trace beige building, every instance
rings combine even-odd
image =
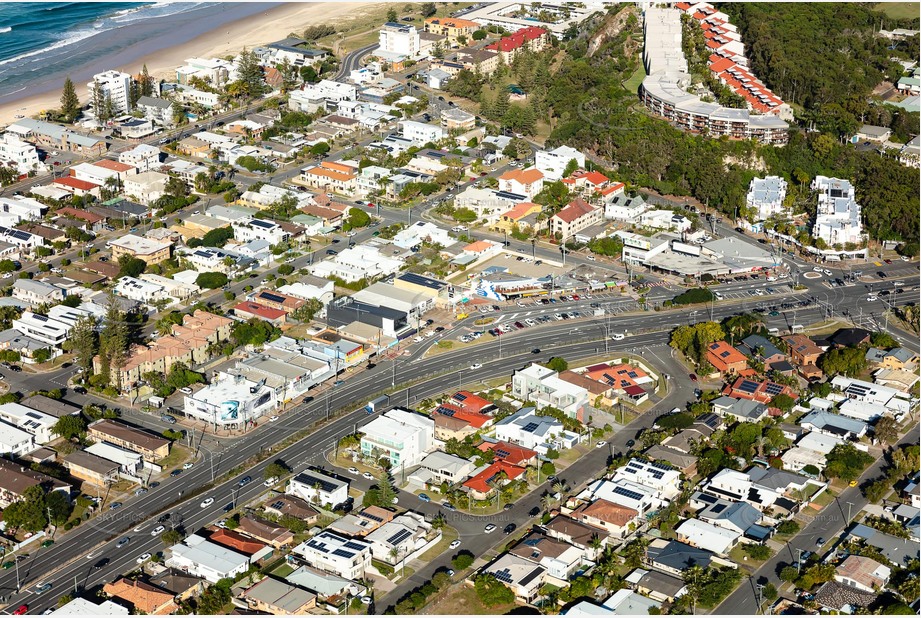
[[[471,20],[436,17],[431,17],[425,20],[424,29],[427,32],[447,37],[450,43],[454,44],[458,42],[458,38],[462,36],[470,39],[472,33],[482,27],[476,22]]]
[[[100,419],[90,424],[87,428],[87,436],[91,439],[98,442],[104,442],[130,450],[141,455],[146,461],[155,462],[168,456],[170,449],[171,441],[143,429],[128,425],[120,421],[109,419]]]
[[[578,197],[564,208],[550,218],[550,230],[552,234],[558,235],[563,240],[567,240],[585,228],[603,222],[603,213],[602,209],[595,207]]]
[[[117,481],[119,468],[118,464],[111,461],[81,450],[72,453],[64,457],[63,462],[64,466],[72,476],[98,487],[105,487]]]
[[[172,243],[156,241],[148,238],[137,236],[133,234],[127,234],[108,243],[112,251],[112,261],[117,262],[121,256],[128,255],[143,260],[149,265],[156,264],[168,260],[171,256]]]

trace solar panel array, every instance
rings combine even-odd
[[[780,394],[784,389],[784,387],[778,384],[772,382],[768,382],[766,386],[765,391],[768,395],[774,396]]]
[[[759,383],[749,380],[745,380],[739,385],[738,390],[750,394],[755,393],[759,386]]]
[[[531,432],[535,430],[540,425],[537,423],[533,422],[529,422],[523,429],[524,432]]]
[[[412,534],[411,532],[405,529],[401,529],[392,535],[386,540],[389,545],[396,545],[400,543],[411,536]]]
[[[284,507],[285,503],[284,501],[276,501],[276,502],[271,503],[270,508],[277,510],[279,510]]]
[[[349,559],[353,558],[356,555],[352,552],[350,552],[340,548],[333,551],[332,554],[333,555]]]
[[[459,392],[452,397],[455,401],[462,402],[466,400],[467,399],[467,395],[463,393]]]
[[[618,486],[613,489],[613,493],[638,501],[642,499],[643,495],[637,492]]]
[[[513,581],[509,568],[505,568],[499,571],[493,573],[497,580],[504,583],[511,584]]]
[[[259,298],[263,298],[272,302],[282,304],[286,300],[284,297],[268,292],[262,292],[259,294]]]
[[[499,458],[504,459],[510,456],[511,454],[510,452],[504,449],[500,448],[495,451],[495,453]]]
[[[361,551],[365,549],[364,545],[357,543],[353,541],[349,541],[344,544],[344,547],[352,550]]]
[[[441,406],[439,406],[436,411],[436,412],[445,416],[452,417],[456,414],[456,411],[452,409]]]

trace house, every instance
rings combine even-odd
[[[906,369],[911,370],[916,368],[918,364],[918,355],[906,348],[902,347],[898,347],[886,352],[880,364],[882,368],[893,370],[901,370]]]
[[[590,226],[601,223],[603,219],[603,211],[580,198],[576,198],[565,207],[553,215],[549,221],[550,232],[562,240],[570,239],[577,233]]]
[[[722,469],[700,486],[701,491],[726,500],[732,502],[744,501],[759,509],[763,509],[773,505],[780,495],[778,492],[770,489],[757,487],[749,474],[729,469]]]
[[[605,529],[610,537],[624,539],[632,529],[630,524],[635,524],[639,516],[639,511],[604,499],[597,499],[589,503],[584,503],[568,514],[571,518],[596,527]]]
[[[536,466],[538,453],[536,451],[512,444],[508,442],[486,440],[477,447],[481,452],[492,451],[496,460],[504,462],[521,467]]]
[[[681,577],[691,566],[699,566],[705,569],[711,565],[716,557],[712,552],[674,540],[654,539],[647,548],[647,559],[650,565],[665,572]]]
[[[752,178],[746,198],[746,205],[749,210],[751,219],[755,221],[762,221],[783,212],[787,189],[787,182],[779,176],[768,176],[764,178]]]
[[[117,262],[121,256],[126,255],[143,260],[149,265],[157,264],[170,259],[172,242],[161,242],[131,234],[127,234],[109,241],[112,252],[112,260]]]
[[[10,403],[0,404],[0,421],[19,428],[33,435],[37,444],[44,444],[57,437],[53,430],[58,418],[48,415],[15,402]]]
[[[501,555],[493,562],[482,569],[481,573],[492,574],[515,594],[515,598],[529,604],[539,596],[539,590],[543,586],[546,569],[530,560],[523,559],[511,553],[506,553]]]
[[[137,614],[158,615],[168,615],[178,611],[179,606],[174,599],[174,595],[146,582],[121,577],[112,583],[106,583],[103,587],[103,592],[111,598],[124,602]]]
[[[580,437],[564,430],[561,422],[552,417],[538,416],[534,407],[526,407],[494,424],[496,440],[506,441],[544,454],[551,448],[561,450],[578,443]]]
[[[400,565],[406,560],[417,557],[417,553],[442,535],[438,532],[433,533],[432,525],[420,514],[409,511],[395,517],[367,535],[365,539],[371,546],[372,558],[393,566]]]
[[[310,613],[316,606],[317,596],[299,587],[273,577],[268,576],[263,578],[245,590],[240,596],[250,609],[275,615],[301,615]]]
[[[35,447],[34,435],[9,424],[4,422],[0,422],[0,452],[20,456],[32,451]],[[0,494],[2,494],[2,487],[0,487]]]
[[[90,157],[100,157],[106,150],[107,145],[105,139],[81,135],[64,126],[48,122],[25,118],[17,120],[7,127],[7,131],[13,133],[26,140],[51,149],[57,149]]]
[[[628,589],[624,588],[617,591],[603,603],[602,607],[606,608],[615,615],[648,615],[652,613],[653,608],[660,609],[660,604],[653,600]]]
[[[854,554],[847,556],[844,561],[835,568],[834,580],[839,583],[867,593],[873,593],[881,591],[888,583],[891,572],[890,568],[869,557]]]
[[[0,458],[0,508],[5,508],[14,502],[20,501],[29,487],[40,486],[46,491],[59,491],[69,500],[72,489],[71,485],[31,469],[9,459]],[[23,454],[34,449],[30,446],[18,453],[7,448],[7,439],[4,435],[8,429],[20,432],[4,423],[0,423],[0,447],[6,453]],[[29,434],[24,434],[30,438]]]
[[[149,578],[148,582],[160,589],[171,593],[177,601],[183,601],[199,595],[205,590],[205,580],[187,574],[172,568],[167,568],[153,576]]]
[[[707,506],[699,511],[695,517],[701,521],[730,531],[738,535],[746,535],[750,532],[759,533],[757,524],[762,518],[761,512],[751,505],[745,502],[730,502],[715,497]],[[699,494],[705,497],[706,494]]]
[[[273,549],[269,546],[234,530],[231,530],[225,527],[221,527],[208,537],[209,541],[227,548],[249,557],[250,562],[254,564],[265,560],[272,557],[273,553]]]
[[[741,398],[768,404],[778,395],[784,395],[796,400],[798,396],[797,392],[787,385],[778,384],[769,380],[763,380],[759,382],[743,377],[739,377],[731,384],[726,386],[723,390],[723,394],[735,398]]]
[[[304,542],[292,549],[292,553],[297,555],[307,564],[320,570],[336,574],[346,579],[353,580],[364,577],[365,571],[371,564],[371,545],[363,540],[349,539],[327,530],[323,530],[312,538]]]
[[[551,151],[540,150],[536,153],[534,167],[541,171],[548,180],[553,181],[560,180],[564,177],[564,172],[572,160],[576,161],[577,169],[584,169],[586,164],[584,155],[576,149],[566,146],[561,146]]]
[[[362,435],[360,443],[362,454],[375,460],[385,456],[389,458],[394,469],[400,469],[416,465],[421,462],[434,445],[434,420],[404,408],[394,408],[375,418],[360,429]]]
[[[73,477],[101,488],[107,487],[118,481],[119,464],[81,450],[79,450],[65,456],[61,463]]]
[[[423,488],[440,487],[443,482],[452,485],[457,484],[467,478],[475,469],[474,463],[466,459],[440,451],[436,451],[429,454],[420,462],[419,467],[415,472],[407,477],[407,481]],[[437,436],[438,425],[436,419],[436,434]]]
[[[674,448],[666,440],[666,443],[651,446],[643,453],[648,457],[654,461],[663,461],[673,466],[681,472],[684,476],[689,478],[695,476],[697,469],[697,457],[686,452]]]
[[[879,531],[863,524],[856,524],[848,532],[848,540],[858,541],[876,549],[893,565],[903,567],[907,566],[911,560],[918,559],[919,555],[919,549],[917,541],[909,538],[896,537]]]
[[[814,409],[799,421],[799,426],[807,430],[842,440],[858,440],[867,434],[869,428],[867,423],[860,420],[832,413]]]
[[[758,422],[767,416],[768,412],[767,406],[761,402],[724,396],[721,396],[711,401],[712,410],[716,414],[722,417],[729,417],[740,422]]]
[[[851,586],[846,586],[835,581],[827,581],[815,592],[813,601],[826,613],[836,612],[840,614],[855,614],[859,608],[865,608],[877,599],[876,593],[868,593]]]
[[[213,583],[225,578],[231,578],[249,569],[250,563],[249,557],[212,542],[194,533],[181,543],[168,548],[169,556],[165,561],[166,566],[175,568]]]
[[[303,169],[299,177],[299,181],[306,186],[343,195],[352,195],[357,188],[357,171],[355,167],[338,162],[322,161],[319,165]]]
[[[626,481],[639,484],[652,489],[656,492],[658,498],[666,501],[671,500],[679,495],[681,490],[681,483],[680,472],[669,465],[658,462],[649,462],[636,458],[632,458],[624,465],[616,469],[611,479],[613,482]]]
[[[560,409],[570,417],[582,420],[585,408],[588,404],[588,393],[586,389],[561,379],[557,372],[536,363],[532,363],[527,367],[514,373],[512,379],[512,395],[522,401],[533,402],[538,410],[544,407],[550,406]]]
[[[275,326],[279,326],[286,322],[287,313],[285,311],[265,306],[258,303],[245,301],[233,306],[234,315],[246,320],[256,318],[267,322]]]
[[[725,341],[721,340],[712,343],[707,346],[707,361],[722,375],[726,375],[737,374],[745,371],[748,367],[748,361],[744,354]]]
[[[424,31],[438,35],[445,36],[452,45],[457,43],[459,38],[470,39],[474,31],[481,28],[479,23],[471,20],[441,17],[428,17],[424,23]]]
[[[295,496],[281,495],[269,499],[264,505],[265,512],[276,517],[290,516],[304,521],[311,525],[315,523],[319,515],[318,511],[305,501]]]
[[[524,195],[529,199],[532,199],[542,190],[544,182],[544,175],[540,170],[533,168],[528,169],[513,169],[506,172],[498,177],[499,183],[499,190]]]
[[[519,478],[525,473],[526,469],[499,460],[492,463],[482,470],[465,481],[462,486],[474,500],[488,500],[500,488]]]
[[[144,429],[135,427],[118,420],[110,419],[100,419],[89,424],[87,428],[87,438],[100,442],[105,442],[134,451],[143,456],[145,460],[153,463],[167,457],[170,451],[171,441]]]
[[[633,586],[636,591],[656,601],[673,603],[675,599],[684,595],[687,591],[687,585],[684,580],[659,571],[637,568],[626,576],[623,580]]]
[[[264,240],[273,245],[279,244],[288,241],[291,236],[284,226],[277,222],[254,218],[250,218],[252,219],[235,221],[231,225],[234,232],[234,239],[241,243],[247,243],[256,240]]]
[[[123,606],[108,600],[102,602],[97,604],[83,598],[77,597],[50,612],[50,615],[58,615],[63,617],[76,616],[125,616],[129,615],[129,609]]]
[[[761,335],[753,334],[743,339],[737,349],[745,355],[754,359],[763,364],[766,370],[770,369],[776,364],[786,361],[786,355],[769,340]]]
[[[788,345],[790,358],[799,368],[812,367],[817,368],[818,359],[823,354],[824,350],[803,334],[795,334],[783,337],[782,340]]]
[[[576,520],[564,515],[557,515],[543,525],[543,532],[549,537],[563,541],[583,551],[588,559],[595,560],[602,552],[603,548],[595,548],[599,539],[603,542],[607,537],[606,530]]]
[[[500,231],[512,231],[514,227],[518,227],[519,231],[525,231],[538,226],[537,215],[542,212],[542,207],[538,204],[531,202],[524,201],[517,204],[507,211],[501,214],[493,226]]]
[[[858,131],[854,137],[856,141],[870,141],[882,143],[887,142],[892,135],[892,131],[887,127],[883,127],[865,124],[858,129]]]
[[[515,546],[508,550],[509,554],[539,565],[545,569],[548,577],[563,581],[569,581],[576,572],[584,566],[590,566],[591,562],[582,550],[558,539],[546,535],[536,530],[531,532],[520,540]]]
[[[648,207],[644,199],[639,195],[629,195],[621,193],[615,193],[604,201],[604,218],[622,221],[628,221],[633,222],[638,221],[640,216],[645,212]]]
[[[334,506],[345,502],[348,497],[349,482],[328,475],[316,469],[309,469],[293,477],[288,482],[285,493],[302,498],[309,502]]]
[[[437,142],[447,137],[447,133],[445,129],[439,126],[410,120],[400,121],[401,134],[404,139],[409,139],[416,145],[421,147],[430,142]]]
[[[172,302],[174,299],[167,294],[163,286],[147,281],[142,280],[127,276],[123,276],[118,280],[113,290],[115,294],[142,303],[149,304],[159,301],[164,301]]]
[[[17,279],[13,282],[12,291],[12,297],[32,305],[51,304],[55,304],[62,301],[66,295],[66,291],[59,287],[39,280],[25,279]]]
[[[633,509],[644,515],[647,511],[665,506],[668,500],[662,498],[661,494],[654,488],[623,478],[619,478],[615,480],[601,479],[590,482],[586,488],[577,495],[576,500],[586,501],[602,499]]]

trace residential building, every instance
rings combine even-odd
[[[576,149],[563,145],[551,151],[541,150],[536,153],[534,167],[543,173],[544,177],[551,181],[561,180],[564,176],[564,172],[571,161],[576,161],[578,168],[585,169],[585,156]]]
[[[50,612],[51,615],[58,615],[63,617],[78,616],[128,616],[130,611],[128,608],[108,600],[103,601],[98,604],[80,597],[77,597]]]
[[[814,238],[821,239],[829,246],[863,243],[865,236],[863,232],[860,206],[855,200],[855,190],[852,184],[847,180],[817,176],[810,187],[818,194],[818,199],[816,217],[812,232]]]
[[[143,113],[145,119],[160,126],[170,127],[174,125],[173,118],[173,105],[170,100],[156,97],[146,96],[142,96],[137,99],[136,105],[137,109]]]
[[[394,408],[375,418],[360,429],[361,437],[361,451],[364,456],[377,460],[383,456],[388,457],[394,469],[409,467],[419,464],[434,445],[434,420],[403,408]]]
[[[52,491],[59,491],[69,500],[71,494],[72,486],[64,482],[28,468],[21,464],[6,458],[0,458],[0,508],[5,508],[11,504],[22,499],[26,490],[31,487],[40,486],[47,492]],[[4,453],[12,453],[16,455],[21,455],[32,450],[31,446],[19,452],[7,448],[9,439],[5,437],[7,425],[0,423],[0,446]],[[24,434],[30,438],[29,434]]]
[[[731,549],[738,543],[741,537],[740,533],[696,519],[689,519],[684,521],[676,527],[677,540],[693,547],[700,548],[721,556],[726,556]]]
[[[795,400],[798,396],[796,391],[787,385],[778,384],[769,380],[756,381],[745,377],[739,377],[732,383],[723,389],[723,394],[735,398],[746,399],[760,403],[769,404],[777,395],[785,395]]]
[[[16,279],[13,283],[13,287],[12,297],[32,305],[36,305],[61,302],[66,297],[66,291],[59,287],[40,280],[24,279]]]
[[[553,215],[549,221],[550,232],[563,241],[571,239],[576,234],[587,227],[601,223],[603,219],[603,210],[588,203],[581,198],[576,198],[565,207]]]
[[[111,240],[108,244],[112,251],[112,260],[117,262],[121,256],[126,255],[140,259],[150,265],[157,264],[171,258],[172,242],[161,242],[132,234],[127,234],[118,238]]]
[[[707,350],[707,361],[722,375],[730,375],[744,373],[748,366],[748,360],[746,356],[723,340],[714,342],[708,345]]]
[[[155,462],[160,460],[169,455],[171,441],[141,428],[134,427],[121,421],[110,419],[100,419],[90,424],[87,428],[87,436],[96,441],[105,442],[129,449],[142,455],[146,461]]]
[[[567,543],[534,530],[508,551],[511,555],[537,564],[544,568],[548,577],[563,581],[570,581],[573,576],[579,569],[592,564],[590,560],[582,550]]]
[[[299,587],[273,577],[269,576],[263,578],[245,590],[241,596],[249,608],[256,611],[276,615],[300,615],[309,614],[316,606],[316,595]]]
[[[404,120],[399,123],[401,130],[402,138],[411,140],[416,146],[423,146],[430,142],[436,142],[447,137],[447,133],[445,129],[439,126],[410,120]]]
[[[298,555],[306,564],[323,571],[333,573],[349,580],[356,580],[364,577],[365,571],[371,564],[371,544],[361,540],[355,540],[344,537],[327,530],[323,530],[312,538],[304,542],[292,549],[292,553]]]
[[[136,614],[155,615],[169,615],[179,610],[179,605],[175,602],[174,595],[146,582],[121,577],[113,582],[104,584],[103,592],[107,595],[128,605]]]
[[[194,533],[181,543],[168,548],[169,556],[165,561],[166,566],[173,567],[196,577],[200,577],[212,583],[244,573],[250,566],[250,558],[247,556],[210,541]]]
[[[532,602],[539,596],[539,592],[545,581],[546,569],[538,564],[520,557],[511,553],[506,553],[499,556],[495,561],[483,568],[481,572],[491,574],[499,581],[514,592],[516,598],[526,603]]]
[[[646,211],[648,207],[644,199],[639,195],[628,195],[622,193],[615,194],[604,202],[604,218],[623,221],[637,221],[642,214]]]
[[[786,181],[778,176],[770,176],[763,178],[753,178],[750,183],[746,199],[746,205],[749,210],[746,214],[754,221],[760,221],[765,220],[773,216],[782,214],[784,210],[784,202],[786,197],[787,185]]]
[[[663,500],[672,500],[680,494],[681,488],[681,476],[679,471],[668,464],[657,462],[649,462],[633,457],[627,464],[616,469],[614,474],[610,479],[615,482],[626,481],[639,484],[652,489],[657,493],[657,497]]]
[[[100,157],[106,150],[106,143],[105,139],[87,136],[76,133],[64,126],[43,121],[25,118],[17,120],[7,127],[7,132],[15,133],[25,140],[53,149],[58,149],[83,155],[87,157]]]
[[[579,436],[563,429],[562,423],[554,418],[537,415],[535,407],[525,407],[514,414],[503,419],[495,424],[495,436],[497,440],[509,442],[544,454],[550,449],[560,450],[570,448],[579,442]]]
[[[357,170],[352,166],[337,162],[323,161],[317,166],[304,169],[299,177],[300,182],[309,187],[344,195],[352,195],[357,188]]]
[[[570,512],[569,516],[573,519],[606,530],[611,537],[622,540],[632,530],[631,525],[636,523],[640,513],[636,510],[604,499],[597,499],[582,504]]]
[[[408,481],[424,488],[438,487],[445,482],[451,485],[461,482],[469,476],[475,469],[475,465],[470,461],[457,456],[440,451],[436,451],[429,454],[420,461],[418,469],[408,477]],[[437,432],[437,420],[436,422],[436,434]]]
[[[255,516],[244,516],[239,519],[239,524],[236,531],[263,542],[276,548],[291,545],[294,538],[294,534],[286,528],[269,520]]]
[[[867,434],[869,428],[866,422],[853,418],[815,409],[799,420],[799,425],[810,432],[815,432],[842,440],[858,440]]]
[[[275,326],[279,326],[285,323],[287,314],[286,311],[269,307],[250,301],[243,301],[232,308],[234,315],[244,320],[257,319],[265,321]]]
[[[379,46],[375,53],[381,55],[385,58],[394,58],[419,59],[421,52],[420,32],[413,26],[399,23],[387,22],[381,28],[379,32]]]
[[[477,22],[471,20],[440,17],[430,17],[425,20],[424,27],[424,31],[438,35],[445,36],[452,45],[458,43],[461,36],[470,41],[473,33],[481,27]]]
[[[56,347],[62,345],[66,340],[73,325],[26,310],[20,317],[12,321],[12,328],[25,336],[48,346]],[[52,348],[53,355],[58,353]]]
[[[333,506],[343,503],[348,499],[349,482],[329,475],[315,469],[309,469],[289,479],[285,493],[302,498],[311,503],[316,503]]]
[[[882,590],[888,582],[891,574],[890,568],[869,557],[853,554],[846,557],[843,562],[836,567],[834,580],[843,585],[868,593],[876,593]]]
[[[146,144],[140,144],[132,149],[119,154],[118,162],[133,166],[139,173],[143,173],[156,170],[160,168],[160,151],[157,147]]]
[[[603,544],[601,548],[596,547],[598,538],[604,543],[608,533],[603,529],[583,523],[564,515],[558,515],[543,525],[543,532],[551,538],[565,542],[583,551],[586,558],[593,561],[603,552]]]
[[[525,468],[513,465],[500,460],[496,460],[463,482],[462,487],[475,500],[487,500],[497,492],[500,487],[507,485],[522,476],[526,472]]]
[[[79,450],[63,457],[62,464],[71,476],[100,488],[108,487],[118,481],[119,464],[82,450]]]
[[[511,63],[520,52],[529,51],[536,53],[542,51],[550,42],[550,34],[548,30],[535,26],[529,26],[520,29],[513,33],[502,37],[499,41],[487,45],[485,49],[495,51],[500,54],[506,64]]]
[[[524,170],[520,169],[513,169],[506,172],[498,177],[499,183],[499,189],[506,192],[524,195],[530,200],[542,190],[544,182],[544,175],[540,170],[533,168]]]
[[[16,135],[12,133],[4,133],[0,135],[0,162],[15,168],[19,176],[23,176],[33,172],[39,172],[45,168],[41,163],[35,146],[22,140]]]
[[[112,108],[116,115],[127,113],[131,111],[131,85],[133,80],[131,75],[114,70],[110,70],[93,75],[93,80],[87,84],[88,99],[92,104],[94,100],[94,94],[97,87],[100,89],[103,101],[111,101]],[[101,110],[93,110],[97,118],[101,115]]]
[[[392,519],[367,535],[365,539],[371,546],[372,557],[377,560],[393,566],[400,565],[409,559],[416,557],[418,552],[441,536],[440,532],[433,533],[432,525],[420,514],[409,511]]]
[[[712,411],[721,417],[727,417],[739,422],[758,422],[767,416],[768,412],[767,406],[761,402],[749,399],[741,399],[733,397],[721,396],[711,401]]]
[[[124,276],[118,280],[114,289],[115,294],[142,303],[148,304],[163,300],[171,302],[175,300],[167,294],[163,286],[155,283],[134,278],[135,277]]]
[[[656,601],[670,603],[687,592],[687,586],[683,579],[675,577],[659,571],[638,568],[628,574],[624,581],[634,586],[636,591]]]
[[[281,223],[260,219],[252,218],[247,220],[235,221],[232,224],[235,240],[242,243],[247,243],[256,240],[264,240],[273,245],[280,244],[286,241],[290,238],[290,234]]]
[[[705,569],[715,562],[716,557],[712,552],[673,540],[654,539],[647,548],[647,559],[650,565],[665,572],[681,577],[691,566],[699,566]]]
[[[512,378],[512,395],[524,401],[534,402],[538,410],[548,406],[560,409],[572,418],[582,419],[588,402],[588,393],[586,389],[561,379],[558,373],[536,363],[532,363],[526,369],[516,371]]]
[[[466,130],[473,129],[476,124],[475,115],[455,107],[451,108],[445,109],[440,113],[442,127],[449,131],[456,130]]]
[[[277,407],[279,403],[278,394],[276,390],[266,385],[265,380],[254,381],[237,372],[231,370],[226,372],[217,372],[209,385],[184,396],[184,410],[186,415],[230,429],[246,427]]]
[[[0,405],[0,421],[19,428],[33,435],[36,443],[41,444],[47,443],[58,436],[53,430],[58,418],[33,409],[19,403],[11,402]]]
[[[35,436],[31,433],[4,422],[0,422],[0,453],[8,453],[15,456],[21,456],[35,449]],[[0,486],[0,494],[2,494],[2,486]]]

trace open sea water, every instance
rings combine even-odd
[[[0,104],[61,87],[65,76],[70,75],[80,95],[85,96],[85,83],[93,73],[109,69],[117,69],[159,49],[182,43],[224,23],[262,11],[276,3],[238,3],[157,1],[153,2],[0,2]]]

